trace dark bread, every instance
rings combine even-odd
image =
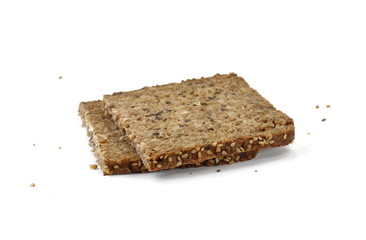
[[[108,175],[147,172],[147,170],[141,161],[134,149],[129,143],[112,119],[106,114],[103,101],[94,101],[90,102],[80,102],[79,113],[83,121],[83,125],[87,128],[88,136],[90,136],[90,144],[93,148],[94,153],[97,159],[97,162],[104,175]],[[258,151],[249,151],[251,152],[237,154],[221,158],[210,159],[199,163],[180,166],[181,168],[207,166],[212,166],[230,164],[240,161],[250,160],[256,156]]]
[[[294,140],[294,124],[292,119],[282,112],[278,110],[255,90],[250,87],[243,79],[232,73],[225,75],[218,74],[213,77],[189,80],[176,83],[145,88],[129,92],[121,92],[104,96],[106,108],[119,127],[124,131],[149,171],[173,168],[182,165],[199,163],[208,159],[224,157],[239,153],[271,147],[285,146]]]

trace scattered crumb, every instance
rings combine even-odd
[[[330,108],[330,105],[326,105],[326,108]]]
[[[62,79],[64,77],[60,76],[59,75],[59,79]]]
[[[35,183],[31,183],[30,186],[31,187],[35,187]]]
[[[191,174],[192,174],[192,172],[188,173]]]
[[[319,109],[319,105],[316,105],[316,109]]]
[[[35,146],[35,144],[32,145]]]
[[[61,149],[61,147],[58,148]]]
[[[215,171],[220,172],[221,172],[221,169],[218,169]]]
[[[311,135],[311,132],[307,132],[307,135]]]
[[[258,172],[256,169],[254,172]]]
[[[320,121],[324,122],[326,121],[326,118],[325,118]]]
[[[89,165],[90,169],[95,170],[99,167],[95,164],[91,164]]]

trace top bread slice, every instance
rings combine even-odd
[[[104,96],[106,108],[121,130],[123,129],[138,153],[147,169],[151,171],[173,168],[182,164],[192,164],[212,158],[229,156],[237,153],[264,148],[282,146],[291,143],[294,138],[294,123],[292,119],[282,112],[278,110],[269,102],[247,84],[243,78],[233,73],[224,75],[217,74],[212,77],[188,80],[177,83],[151,87],[146,87],[142,89],[129,92],[121,92]]]

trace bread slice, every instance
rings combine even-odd
[[[243,79],[232,73],[225,75],[218,74],[212,77],[184,81],[176,83],[145,88],[129,92],[121,92],[104,96],[106,107],[119,128],[124,130],[146,167],[150,171],[173,168],[181,165],[198,163],[208,159],[225,157],[238,153],[265,148],[283,146],[292,142],[294,138],[294,123],[292,119],[282,112],[278,110],[255,90],[250,87]]]
[[[79,113],[83,121],[83,125],[86,126],[88,134],[90,137],[90,144],[93,148],[94,153],[97,159],[97,163],[102,170],[104,175],[108,175],[147,172],[147,170],[140,160],[140,158],[121,132],[118,127],[105,111],[104,105],[103,101],[93,101],[80,103]],[[258,151],[254,150],[246,153],[242,153],[226,157],[207,160],[200,163],[180,166],[181,168],[205,166],[210,166],[230,164],[240,161],[250,160],[256,156]]]

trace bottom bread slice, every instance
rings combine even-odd
[[[90,144],[96,157],[98,164],[104,175],[110,175],[147,172],[147,171],[140,158],[118,127],[108,114],[105,114],[105,110],[103,101],[80,102],[79,113],[82,119],[84,125],[87,129],[87,133],[90,138]],[[179,166],[181,168],[207,166],[211,166],[231,164],[236,162],[249,160],[254,158],[257,154],[259,150],[254,150],[230,156],[206,160],[200,163],[194,164],[190,164]]]

